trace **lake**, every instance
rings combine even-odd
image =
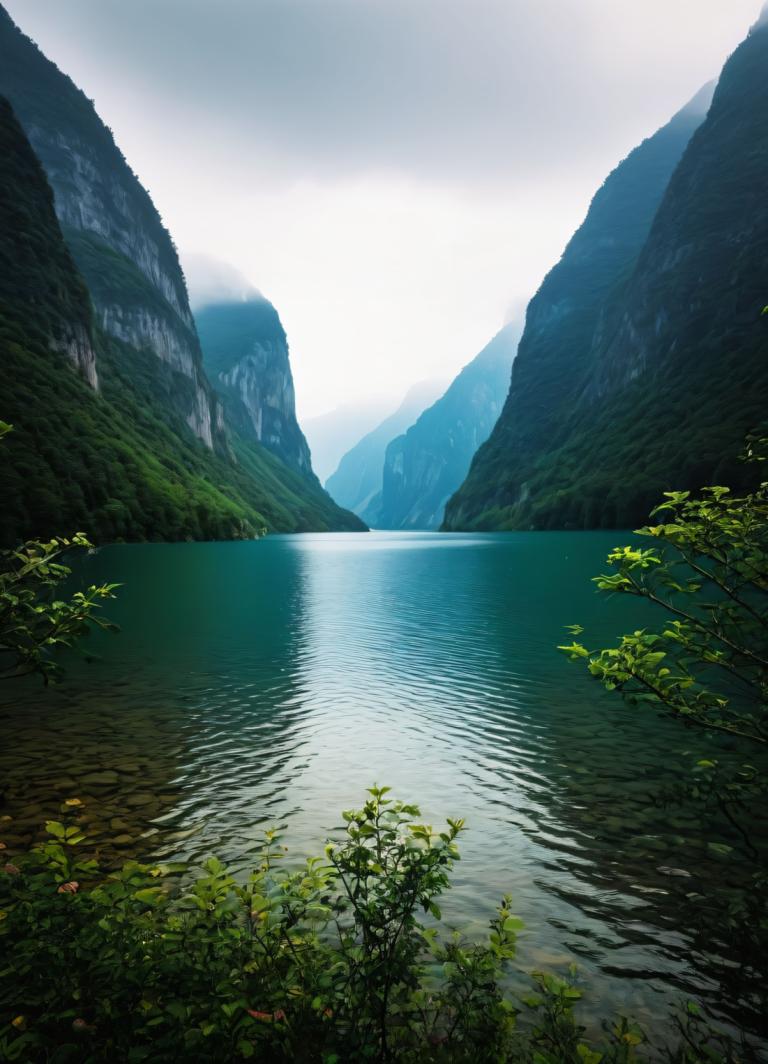
[[[428,822],[463,815],[468,825],[444,916],[470,933],[478,932],[505,891],[526,923],[519,954],[522,967],[561,971],[574,959],[583,973],[588,1012],[627,1011],[658,1030],[669,1003],[694,994],[753,1027],[746,1003],[737,1004],[736,973],[722,990],[720,973],[732,963],[727,943],[696,941],[695,901],[716,885],[737,885],[742,871],[733,854],[717,853],[707,842],[735,844],[721,824],[703,824],[691,802],[662,800],[699,756],[730,756],[729,741],[687,730],[679,723],[622,704],[556,651],[568,623],[582,623],[588,645],[606,645],[620,633],[648,621],[635,602],[599,597],[590,581],[623,533],[531,533],[493,534],[370,533],[268,537],[258,542],[130,545],[104,548],[78,563],[78,580],[123,582],[119,597],[107,610],[122,632],[89,640],[90,662],[69,661],[66,682],[52,692],[28,683],[3,692],[0,774],[4,801],[2,835],[12,855],[69,796],[84,800],[87,831],[109,861],[122,855],[198,859],[213,853],[242,867],[268,825],[286,825],[292,855],[318,853],[342,810],[361,803],[374,781],[419,804]]]

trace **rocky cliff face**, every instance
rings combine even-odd
[[[177,410],[206,446],[223,445],[221,414],[201,367],[201,355],[176,250],[150,198],[123,158],[109,131],[100,120],[91,102],[16,26],[0,6],[0,92],[10,100],[54,191],[56,210],[67,241],[93,297],[99,323],[104,330],[136,348],[149,350],[193,383],[193,395],[184,387],[185,407]]]
[[[92,333],[85,323],[71,323],[70,328],[63,337],[51,337],[51,346],[64,354],[77,368],[87,382],[94,390],[98,390],[98,373],[96,363],[96,354],[94,349]]]
[[[32,319],[34,330],[43,344],[70,360],[91,387],[97,390],[98,382],[90,301],[87,290],[64,243],[46,176],[7,100],[0,96],[0,256],[7,267],[0,274],[0,310],[20,323]]]
[[[413,386],[407,394],[398,408],[371,431],[367,433],[342,457],[337,469],[326,482],[326,489],[337,502],[356,513],[369,524],[378,525],[380,513],[383,472],[386,452],[388,444],[406,430],[440,394],[442,387],[432,380]]]
[[[400,529],[432,529],[440,526],[447,501],[463,481],[473,456],[492,431],[503,405],[509,386],[510,373],[521,332],[519,325],[510,323],[465,367],[442,396],[420,416],[407,432],[392,441],[386,449],[381,498],[375,523],[378,527]]]
[[[567,458],[567,426],[573,424],[583,391],[600,377],[597,352],[617,328],[620,299],[633,272],[671,178],[697,128],[703,123],[714,87],[707,86],[663,128],[636,148],[611,174],[593,200],[585,220],[527,308],[525,328],[513,369],[509,395],[493,434],[476,456],[466,481],[446,508],[445,528],[550,527],[550,520],[535,516],[544,496],[535,483],[538,467],[562,445],[566,451],[555,463],[566,477],[573,475]],[[571,517],[551,518],[552,526],[603,523],[590,504]],[[598,444],[592,455],[592,472],[598,469],[609,442],[607,437],[602,448]],[[584,419],[583,430],[589,435],[594,412]],[[584,484],[571,486],[584,497]]]
[[[246,439],[256,440],[279,457],[292,468],[308,476],[312,474],[309,448],[296,418],[294,389],[287,338],[275,307],[257,292],[247,299],[204,306],[196,310],[196,321],[204,355],[205,367],[215,388],[223,398],[228,419]]]

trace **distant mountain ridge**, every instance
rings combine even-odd
[[[388,444],[385,455],[381,496],[369,509],[361,511],[365,520],[376,527],[391,529],[435,529],[441,525],[446,502],[464,480],[473,456],[492,431],[509,388],[510,373],[521,332],[518,323],[510,323],[460,372],[443,395],[424,411],[407,431]]]
[[[597,194],[584,223],[531,302],[505,408],[490,439],[478,453],[465,483],[446,507],[445,529],[629,527],[642,523],[663,490],[698,487],[715,479],[739,485],[746,473],[736,458],[746,432],[764,419],[768,382],[766,376],[766,323],[759,313],[767,301],[768,212],[760,199],[768,176],[768,28],[761,24],[727,61],[708,111],[709,87],[622,162]]]
[[[385,457],[388,444],[412,424],[423,411],[440,393],[442,386],[433,381],[426,381],[411,388],[397,409],[358,441],[342,458],[336,470],[325,483],[326,489],[339,504],[356,513],[368,523],[375,524],[378,517]]]
[[[313,467],[321,481],[325,482],[335,471],[344,455],[391,413],[396,400],[375,396],[365,401],[344,403],[331,411],[302,420],[302,426],[310,447]]]

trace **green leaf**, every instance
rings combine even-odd
[[[164,897],[164,891],[162,887],[148,887],[136,891],[133,896],[137,902],[151,906],[157,906]]]

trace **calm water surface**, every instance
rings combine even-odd
[[[117,546],[97,551],[81,565],[80,578],[121,581],[125,586],[109,611],[122,633],[90,642],[96,661],[70,663],[67,682],[51,694],[29,686],[2,707],[0,765],[6,820],[1,826],[11,854],[71,795],[83,798],[88,829],[107,858],[129,853],[197,859],[213,852],[240,865],[257,846],[265,825],[285,824],[295,854],[319,853],[322,842],[373,782],[386,783],[434,823],[449,815],[464,816],[469,824],[445,917],[471,931],[482,927],[502,893],[510,891],[528,929],[521,938],[521,965],[558,970],[576,958],[602,1013],[621,1008],[657,1026],[670,1000],[693,994],[711,998],[714,1008],[734,1006],[718,985],[728,946],[699,948],[681,915],[684,898],[740,878],[738,862],[709,850],[696,810],[660,800],[698,756],[729,756],[726,747],[651,714],[626,708],[553,650],[568,623],[581,622],[594,646],[644,622],[635,604],[595,596],[590,579],[622,534],[547,533],[480,535],[371,533],[268,538],[260,542]],[[708,840],[734,842],[710,824]]]

